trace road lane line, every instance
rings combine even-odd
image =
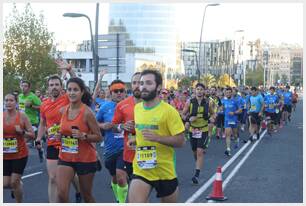
[[[210,179],[194,193],[191,197],[187,199],[185,203],[191,203],[195,201],[202,193],[204,193],[207,188],[214,182],[216,173],[213,175],[212,175]],[[238,157],[248,146],[249,144],[250,146],[250,141],[248,141],[230,160],[226,162],[226,163],[222,168],[222,172],[224,172]]]
[[[23,175],[21,179],[25,179],[42,173],[44,172],[42,171],[34,173],[24,176]]]
[[[253,151],[255,148],[259,143],[267,131],[268,130],[264,130],[260,137],[261,138],[257,141],[256,142],[250,149],[237,165],[235,167],[227,177],[225,181],[224,181],[222,186],[224,190],[229,182],[232,178],[238,171],[242,165],[250,155]]]

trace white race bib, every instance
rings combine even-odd
[[[193,128],[192,131],[192,138],[198,138],[196,139],[202,138],[202,130],[197,128]]]
[[[3,153],[17,153],[18,151],[17,144],[18,146],[17,142],[17,139],[15,138],[4,138],[3,141]]]
[[[71,153],[75,154],[78,153],[78,139],[74,138],[70,136],[62,136],[61,143],[62,141],[61,150],[64,153]]]
[[[156,167],[157,165],[157,158],[156,147],[154,146],[145,146],[141,147],[137,147],[136,155],[137,161],[138,166],[142,169],[152,169]]]

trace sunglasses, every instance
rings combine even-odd
[[[116,89],[112,91],[117,94],[117,93],[121,92],[119,93],[124,93],[125,91],[125,89]]]

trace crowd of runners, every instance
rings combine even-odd
[[[161,202],[177,202],[179,193],[176,165],[175,148],[186,146],[184,142],[190,142],[191,152],[195,162],[194,171],[190,171],[192,184],[198,184],[207,149],[214,150],[209,145],[213,137],[222,144],[225,138],[224,153],[225,159],[232,155],[233,150],[238,149],[242,143],[258,141],[261,129],[266,128],[271,137],[289,122],[298,100],[298,96],[295,89],[291,90],[289,85],[266,88],[256,87],[232,88],[209,87],[199,82],[194,88],[164,89],[162,76],[157,70],[146,70],[133,74],[131,81],[131,95],[127,91],[127,86],[122,80],[114,80],[104,91],[101,87],[101,82],[106,71],[102,70],[92,95],[81,78],[77,78],[70,65],[58,61],[59,68],[71,75],[65,84],[59,75],[50,76],[46,83],[48,88],[44,96],[41,91],[31,87],[31,82],[24,80],[20,83],[21,92],[16,91],[5,94],[3,120],[3,184],[5,189],[10,189],[12,198],[19,202],[23,200],[23,185],[21,178],[26,167],[28,158],[28,147],[35,147],[42,163],[45,159],[48,175],[48,202],[69,202],[69,193],[71,182],[76,190],[74,202],[95,202],[92,191],[95,174],[104,165],[110,174],[109,179],[115,202],[124,203],[148,202],[151,191],[154,187]],[[103,147],[103,156],[98,156],[97,147]]]

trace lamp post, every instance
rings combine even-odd
[[[91,36],[92,54],[93,54],[94,70],[94,79],[95,83],[97,83],[98,77],[98,69],[99,59],[97,51],[98,45],[98,25],[99,7],[99,3],[97,3],[96,8],[96,19],[95,36],[95,42],[94,39],[92,30],[92,26],[90,18],[86,15],[81,13],[64,13],[63,16],[66,17],[78,18],[79,17],[85,17],[89,22],[90,32]]]
[[[196,65],[198,78],[198,83],[200,80],[200,73],[198,61],[197,52],[195,50],[189,49],[185,49],[181,50],[184,52],[189,52],[194,53],[196,58],[195,57],[196,61]]]
[[[199,57],[198,61],[201,66],[201,51],[202,39],[202,35],[204,23],[205,15],[207,7],[212,6],[217,6],[221,5],[218,3],[214,3],[216,4],[207,4],[204,9],[202,21],[201,26],[200,39],[199,46],[198,59]],[[206,68],[205,68],[204,69],[204,74],[206,74]],[[205,57],[205,49],[204,51],[204,59]],[[205,62],[203,60],[204,64],[204,67],[205,67]]]
[[[239,36],[239,41],[236,42],[238,42],[237,44],[238,50],[237,54],[238,52],[237,59],[237,69],[239,65],[239,71],[241,72],[241,67],[243,67],[243,85],[245,88],[246,73],[245,68],[246,70],[246,66],[244,64],[243,66],[243,49],[241,49],[242,45],[243,47],[242,36]],[[245,31],[242,29],[238,29],[240,30],[236,30],[235,33],[242,33]],[[239,81],[242,80],[241,79],[241,73],[240,74]],[[239,85],[241,84],[240,81],[239,84]],[[242,58],[242,61],[239,60],[241,60]]]

